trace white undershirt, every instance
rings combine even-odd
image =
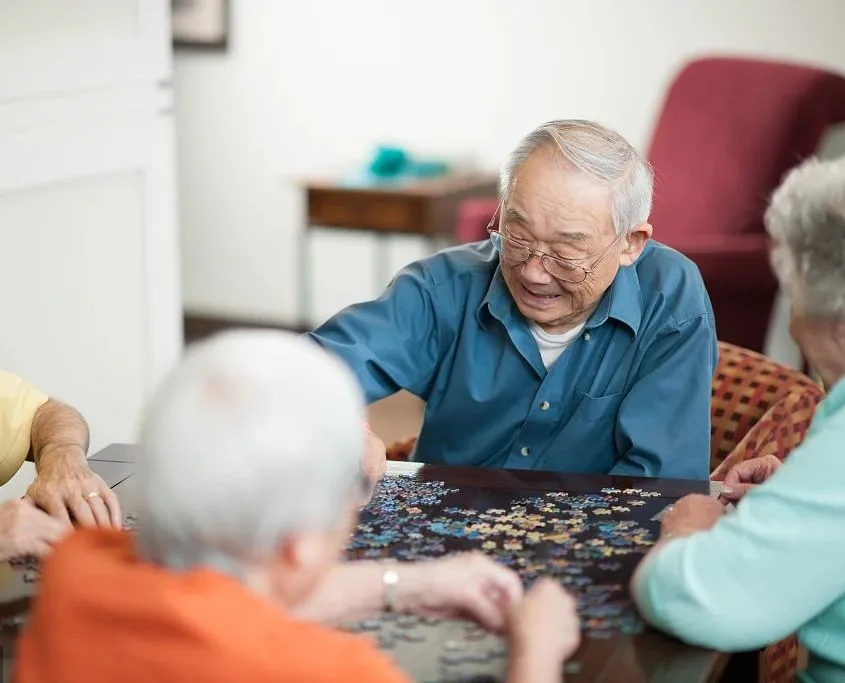
[[[584,323],[562,334],[550,334],[546,332],[535,323],[531,323],[529,326],[531,332],[538,346],[544,366],[548,370],[561,355],[581,333],[586,323]]]

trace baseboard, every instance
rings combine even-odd
[[[293,326],[253,319],[244,319],[221,316],[215,316],[184,313],[184,331],[185,343],[189,344],[222,331],[239,328],[256,329],[276,329],[299,333],[307,332],[308,328],[300,326]]]

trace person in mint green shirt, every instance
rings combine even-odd
[[[845,683],[845,159],[832,162],[808,161],[792,171],[774,194],[765,219],[772,242],[772,261],[783,290],[790,296],[792,310],[791,333],[830,392],[818,410],[806,439],[783,464],[772,458],[749,460],[734,467],[726,477],[726,497],[740,501],[735,512],[728,512],[720,502],[705,496],[689,496],[680,500],[663,521],[660,540],[641,563],[632,579],[632,593],[647,622],[690,643],[725,651],[757,649],[795,633],[810,655],[808,665],[797,677],[805,683]]]

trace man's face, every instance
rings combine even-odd
[[[550,276],[535,254],[523,264],[501,263],[503,276],[517,307],[524,316],[552,334],[562,333],[585,321],[614,279],[620,266],[634,264],[651,233],[651,227],[645,224],[614,243],[616,235],[612,221],[610,188],[599,184],[561,159],[551,149],[543,148],[534,152],[517,171],[511,192],[503,202],[499,229],[505,236],[523,243],[543,253],[576,262],[588,271],[586,278],[579,282],[570,282]],[[598,255],[609,247],[608,251],[594,268]]]

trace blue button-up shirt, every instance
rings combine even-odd
[[[708,477],[711,381],[718,355],[712,309],[698,270],[692,262],[670,248],[651,241],[633,266],[621,268],[579,337],[547,371],[525,318],[520,314],[503,280],[494,246],[488,241],[453,248],[414,263],[400,272],[380,298],[348,307],[310,334],[313,339],[351,365],[370,403],[404,388],[427,402],[414,458],[427,463],[704,479]]]

